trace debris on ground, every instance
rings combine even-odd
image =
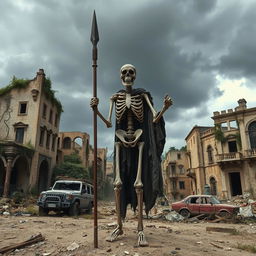
[[[0,253],[2,254],[14,251],[21,248],[26,247],[26,246],[34,244],[45,240],[45,238],[40,234],[33,236],[29,239],[23,242],[1,248],[0,249]]]

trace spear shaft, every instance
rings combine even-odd
[[[94,180],[93,178],[94,194],[94,248],[98,248],[98,230],[97,209],[97,107],[94,107],[93,112],[93,119],[94,141],[94,153],[93,172],[94,176],[93,174]],[[97,97],[97,48],[97,44],[99,40],[98,30],[96,16],[95,12],[94,10],[93,17],[91,35],[91,41],[93,45],[92,53],[92,57],[93,79],[93,97]]]

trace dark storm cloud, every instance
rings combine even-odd
[[[175,124],[175,128],[184,127],[184,121],[187,127],[193,127],[196,122],[210,116],[212,111],[207,106],[208,100],[221,95],[215,80],[215,74],[234,76],[245,76],[254,77],[255,29],[255,20],[254,16],[255,4],[243,4],[231,1],[207,1],[203,0],[163,1],[124,1],[112,0],[108,1],[96,0],[59,1],[55,0],[33,1],[9,1],[5,0],[0,2],[0,6],[2,14],[0,18],[1,48],[0,46],[1,80],[3,85],[7,83],[14,74],[18,77],[33,78],[39,68],[44,68],[47,76],[51,78],[53,86],[64,107],[64,112],[61,121],[61,130],[65,131],[79,130],[89,132],[92,136],[91,111],[88,104],[91,96],[91,49],[90,34],[92,14],[94,9],[96,10],[100,35],[98,69],[98,93],[100,100],[100,109],[107,117],[109,98],[112,94],[122,88],[119,76],[119,68],[127,62],[136,65],[138,75],[134,86],[144,88],[151,92],[157,111],[161,108],[164,95],[167,93],[171,95],[175,104],[166,114],[168,138],[183,142],[185,135],[183,130],[176,134],[170,124]],[[113,139],[113,128],[109,130],[104,128],[103,124],[99,121],[99,130],[100,146],[105,146]]]

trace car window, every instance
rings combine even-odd
[[[210,204],[210,198],[208,197],[202,197],[201,200],[201,204]]]
[[[83,193],[85,189],[86,191],[86,187],[84,183],[82,186],[82,189]]]
[[[199,202],[200,198],[198,197],[191,197],[190,199],[190,203],[193,204],[199,204],[200,200]]]
[[[90,194],[92,194],[90,192],[90,188],[87,184],[87,193]]]

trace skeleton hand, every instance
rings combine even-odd
[[[91,98],[90,104],[91,108],[93,108],[94,109],[95,107],[96,109],[99,103],[99,99],[97,97],[92,97],[94,98]]]
[[[106,124],[107,128],[111,128],[112,126],[111,122],[109,121],[107,121]]]
[[[164,108],[167,109],[172,105],[173,105],[172,99],[169,97],[171,96],[165,95],[164,102]]]

